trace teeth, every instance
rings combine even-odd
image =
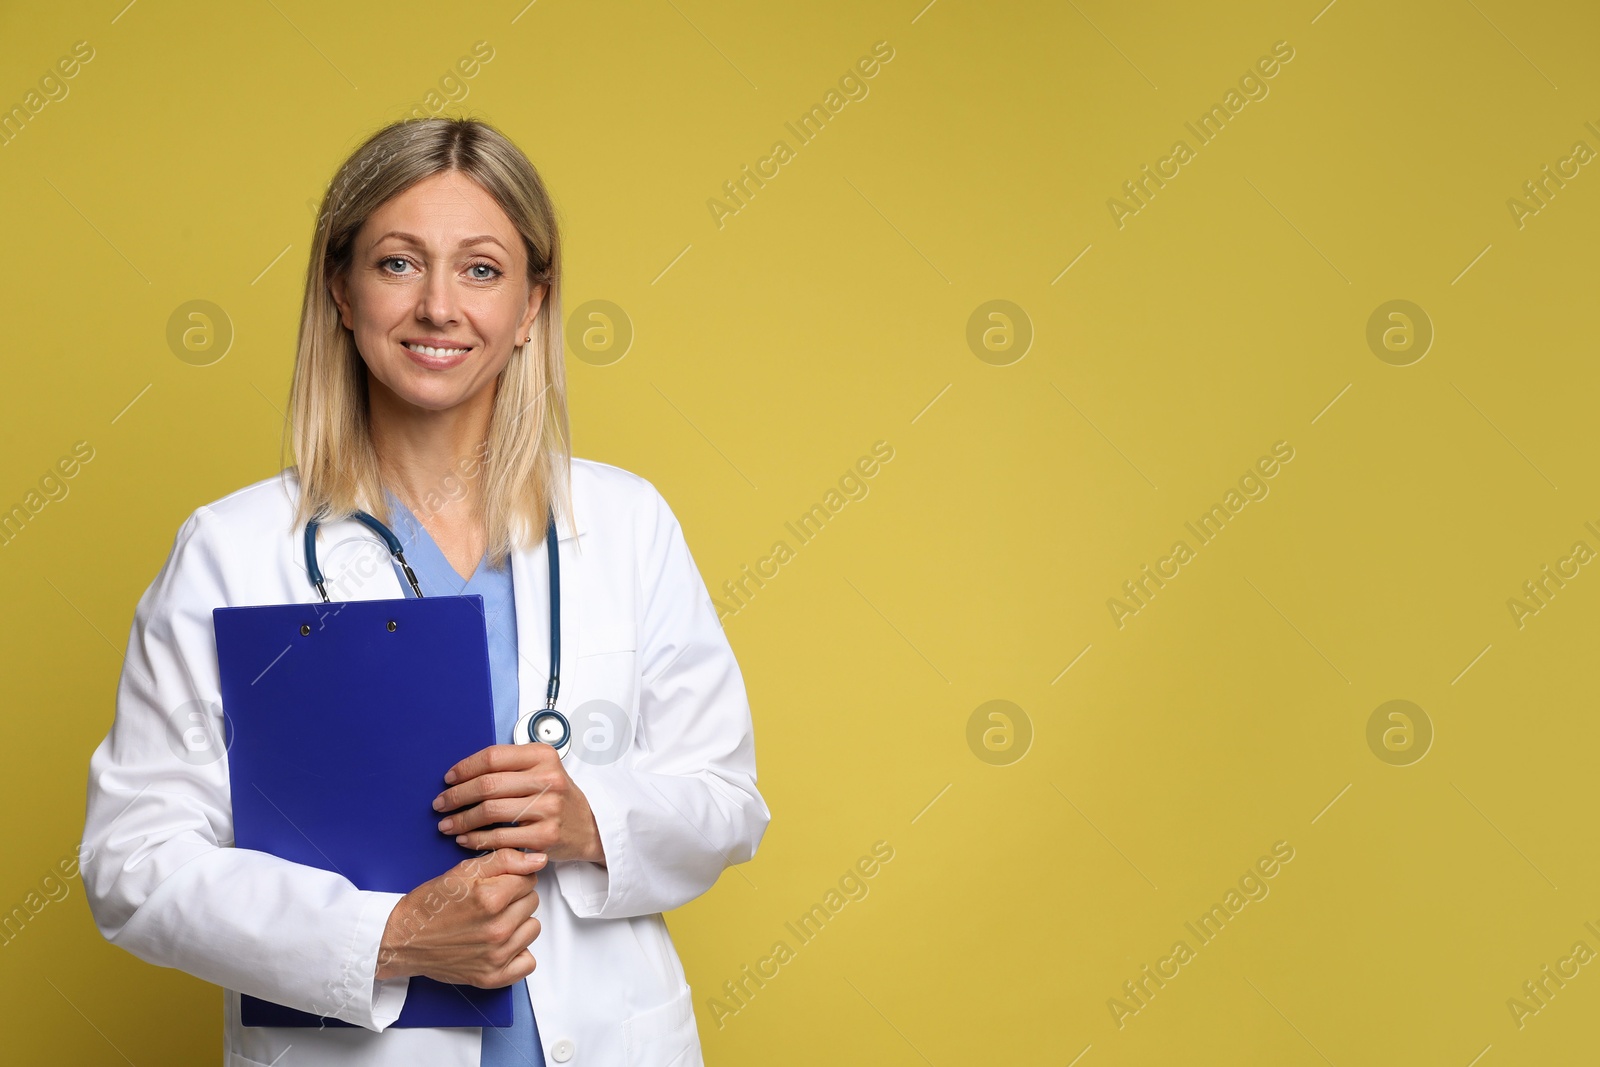
[[[450,356],[470,350],[466,348],[439,348],[413,343],[405,343],[405,347],[415,352],[433,357]]]

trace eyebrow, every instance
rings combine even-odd
[[[508,251],[500,240],[492,235],[484,234],[463,238],[458,247],[465,247],[485,243],[492,243],[499,246],[504,250]],[[422,240],[414,235],[399,231],[391,231],[380,236],[374,243],[375,245],[389,238],[397,238],[419,247],[423,245]]]

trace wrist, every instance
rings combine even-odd
[[[411,938],[406,920],[409,913],[407,898],[401,898],[390,912],[378,950],[374,976],[377,981],[410,976],[418,972],[409,966],[407,947]]]

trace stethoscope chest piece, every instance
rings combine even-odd
[[[555,748],[560,756],[565,756],[571,741],[571,729],[569,721],[563,713],[549,707],[526,713],[519,718],[513,729],[513,741],[518,744],[543,743]]]

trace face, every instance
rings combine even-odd
[[[355,238],[348,274],[329,283],[344,326],[352,331],[373,388],[416,408],[438,412],[492,400],[494,383],[517,345],[530,335],[546,287],[527,282],[528,259],[519,232],[493,198],[467,176],[449,170],[427,178],[389,200],[367,220]]]

